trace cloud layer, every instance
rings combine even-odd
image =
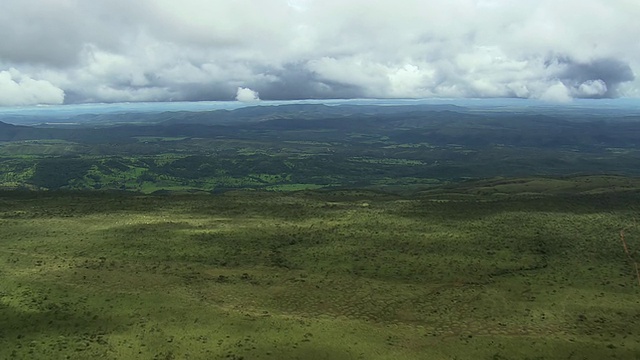
[[[553,101],[568,101],[573,98],[640,97],[640,84],[635,77],[640,68],[640,21],[640,4],[635,0],[452,0],[446,1],[392,0],[236,0],[232,1],[110,0],[81,1],[75,0],[3,0],[0,24],[0,105],[52,103],[196,100],[234,100],[240,87],[259,92],[262,99],[338,98],[507,97],[535,98]]]

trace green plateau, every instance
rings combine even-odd
[[[252,107],[228,111],[88,115],[32,121],[28,126],[0,117],[0,359],[390,359],[640,359],[640,165],[638,116],[627,112],[541,109],[518,110],[406,106],[397,107],[294,105]]]
[[[531,181],[482,183],[405,196],[362,190],[275,192],[235,191],[219,194],[149,195],[72,192],[31,193],[9,192],[0,197],[0,272],[3,281],[0,296],[0,357],[10,359],[408,359],[632,359],[640,353],[640,287],[634,266],[640,247],[640,228],[637,224],[639,189],[611,191],[609,187],[585,186],[586,179],[574,180],[579,191],[562,191],[554,195],[513,195],[516,187],[558,190],[558,180],[535,179]],[[626,255],[619,235],[623,229],[630,254]],[[626,183],[627,179],[592,179],[597,182]],[[504,195],[475,195],[491,189]]]

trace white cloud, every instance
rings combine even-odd
[[[587,97],[600,96],[604,95],[608,91],[607,86],[605,82],[599,79],[597,80],[589,80],[584,82],[578,87],[577,92],[578,90],[578,95]]]
[[[403,0],[401,4],[391,0],[276,0],[270,1],[244,0],[224,1],[184,0],[177,3],[171,0],[99,0],[88,2],[61,0],[3,0],[3,10],[0,14],[0,33],[15,34],[0,41],[0,71],[12,68],[64,91],[68,102],[115,101],[122,99],[170,100],[232,100],[239,86],[259,91],[263,99],[280,99],[298,96],[315,97],[355,96],[360,97],[500,97],[564,98],[565,92],[556,82],[560,80],[571,97],[640,96],[640,82],[632,81],[640,69],[640,50],[635,36],[640,32],[640,4],[631,0],[459,0],[441,1]]]
[[[307,10],[308,4],[311,0],[287,0],[287,5],[298,11],[302,12]]]
[[[18,106],[44,104],[61,104],[64,100],[64,91],[56,87],[49,82],[44,80],[36,80],[29,77],[12,68],[7,71],[0,71],[0,106]]]
[[[540,100],[551,102],[563,103],[570,102],[572,99],[568,88],[562,83],[558,81],[554,84],[544,91],[540,97]]]
[[[260,100],[258,92],[252,90],[248,88],[246,88],[238,87],[236,95],[236,100],[242,102],[248,103],[255,102],[259,102]]]
[[[407,98],[419,98],[432,96],[432,93],[428,89],[432,86],[435,73],[432,69],[428,68],[425,69],[411,63],[407,63],[403,67],[390,71],[387,75],[389,79],[390,85],[389,93],[394,97]]]

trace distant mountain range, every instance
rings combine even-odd
[[[112,142],[135,142],[137,137],[144,136],[218,138],[250,138],[257,135],[291,137],[292,132],[307,131],[329,131],[383,134],[403,142],[426,142],[440,144],[458,143],[473,146],[496,144],[518,146],[617,147],[627,147],[640,145],[640,116],[593,116],[578,111],[568,116],[531,113],[495,112],[475,112],[469,109],[453,105],[382,106],[356,105],[329,106],[320,104],[297,104],[293,105],[247,107],[233,110],[222,110],[199,112],[180,112],[79,115],[64,123],[21,126],[0,122],[0,141],[59,139],[81,143]]]

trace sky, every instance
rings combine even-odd
[[[1,0],[0,27],[0,106],[161,101],[235,101],[253,103],[263,100],[388,98],[523,98],[564,104],[580,98],[640,98],[640,0],[173,0]]]

